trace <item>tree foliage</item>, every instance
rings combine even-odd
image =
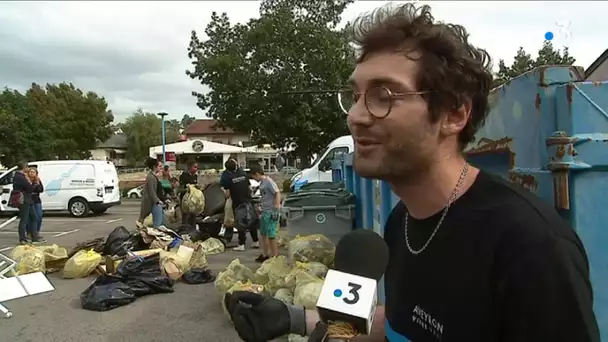
[[[184,114],[184,115],[180,121],[180,128],[183,129],[184,129],[189,126],[192,122],[196,120],[197,119],[193,116],[188,115],[190,114]]]
[[[162,145],[162,120],[158,115],[139,109],[126,119],[120,126],[120,127],[126,135],[129,147],[127,151],[127,158],[130,165],[142,165],[143,161],[149,156],[149,148],[155,146]],[[180,122],[177,120],[168,120],[165,122],[166,136],[166,144],[178,141]]]
[[[562,51],[554,48],[553,44],[549,41],[545,41],[540,49],[539,49],[537,58],[533,59],[531,55],[525,52],[524,47],[520,47],[515,55],[514,60],[511,66],[507,67],[503,59],[500,60],[498,65],[499,69],[494,78],[494,87],[501,85],[520,75],[537,67],[547,65],[571,65],[575,62],[575,58],[569,55],[568,47],[564,47]]]
[[[198,106],[224,126],[240,132],[250,132],[255,143],[271,143],[279,148],[293,143],[297,146],[296,151],[300,156],[308,157],[313,152],[319,150],[337,136],[347,134],[345,119],[333,93],[312,94],[306,93],[288,94],[305,90],[336,90],[343,86],[353,68],[352,50],[348,44],[345,33],[337,29],[342,13],[351,0],[262,0],[260,8],[260,17],[245,24],[231,25],[227,14],[213,12],[205,32],[207,40],[200,39],[196,31],[192,31],[188,54],[194,68],[186,73],[210,89],[206,94],[194,92]]]
[[[82,159],[90,156],[90,150],[95,148],[98,142],[108,139],[112,132],[110,126],[113,120],[113,114],[108,108],[106,100],[93,92],[84,92],[69,83],[53,84],[48,84],[44,87],[34,83],[25,94],[6,88],[0,95],[0,153],[0,162],[6,166],[11,166],[22,160],[67,159]]]

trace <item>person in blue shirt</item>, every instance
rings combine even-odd
[[[398,6],[389,5],[357,18],[351,25],[353,41],[359,49],[355,68],[348,81],[349,87],[338,96],[354,141],[353,166],[359,176],[386,181],[400,200],[388,218],[384,228],[384,238],[389,250],[389,262],[384,274],[385,303],[376,310],[370,335],[357,337],[352,341],[477,342],[600,342],[599,329],[593,310],[593,298],[588,259],[582,243],[574,230],[555,209],[530,192],[480,170],[467,162],[462,150],[473,141],[489,110],[488,96],[493,82],[488,52],[471,45],[465,27],[433,20],[429,5],[409,3]],[[269,341],[289,333],[309,335],[319,318],[316,312],[249,292],[235,292],[224,299],[236,330],[244,341]]]
[[[28,162],[21,162],[18,166],[19,170],[15,174],[13,178],[13,194],[10,196],[18,198],[15,202],[19,210],[19,223],[18,227],[19,243],[23,245],[28,243],[28,235],[30,236],[32,242],[44,242],[39,236],[36,228],[37,218],[32,195],[36,189],[36,185],[32,183],[27,175],[28,169]]]

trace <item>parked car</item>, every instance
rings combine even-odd
[[[133,199],[137,199],[142,197],[142,193],[144,185],[141,185],[132,189],[127,192],[127,197]]]

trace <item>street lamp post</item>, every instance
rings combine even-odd
[[[162,161],[163,165],[167,165],[166,160],[166,150],[165,152],[166,146],[166,140],[165,121],[165,117],[169,114],[164,112],[159,112],[161,113],[156,114],[161,117],[161,127],[162,147]]]

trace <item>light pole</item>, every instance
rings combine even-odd
[[[161,113],[156,114],[161,117],[161,127],[162,147],[162,161],[163,165],[167,165],[166,160],[166,153],[165,149],[166,145],[165,121],[165,117],[169,114],[164,112],[159,112]]]

